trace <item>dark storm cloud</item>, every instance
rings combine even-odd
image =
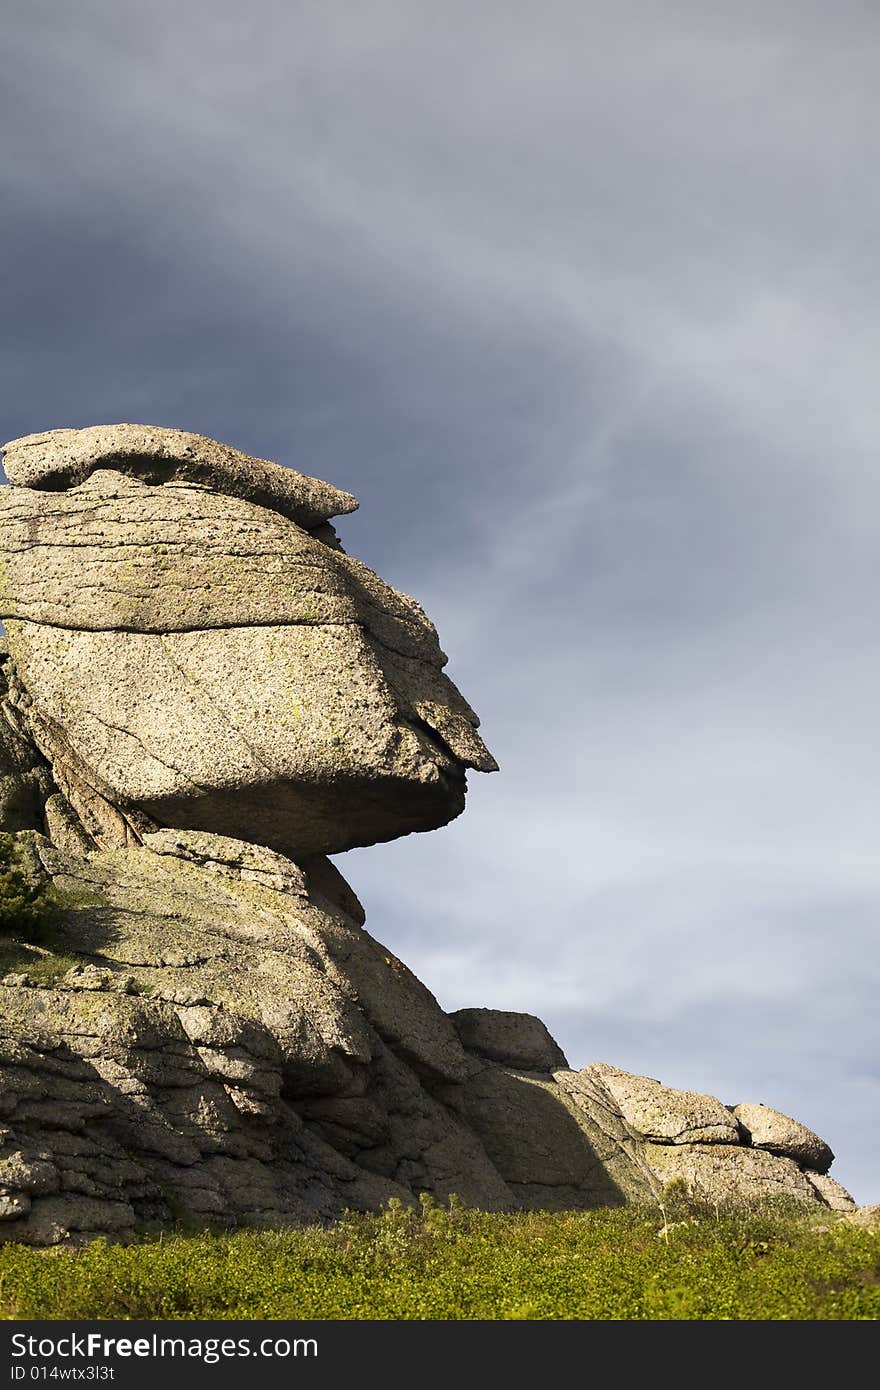
[[[840,1151],[839,1176],[876,1201],[880,1179],[864,1116],[877,1109],[876,956],[869,937],[880,900],[876,845],[878,791],[876,614],[878,521],[876,6],[811,4],[397,3],[52,3],[12,0],[3,14],[3,434],[126,418],[189,427],[327,477],[360,495],[364,509],[342,526],[347,546],[426,604],[504,771],[474,784],[469,815],[444,832],[350,855],[345,866],[369,905],[371,925],[435,987],[445,1005],[483,1003],[542,1011],[577,1065],[597,1056],[677,1083],[763,1099],[811,1120]]]

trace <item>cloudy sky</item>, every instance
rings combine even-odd
[[[478,1004],[539,1012],[576,1066],[598,1059],[723,1097],[770,1102],[820,1130],[840,1156],[833,1172],[863,1201],[880,1201],[877,923],[880,898],[878,265],[878,7],[868,0],[650,4],[650,0],[250,0],[6,0],[2,24],[2,435],[123,420],[188,427],[326,478],[360,496],[363,508],[340,527],[346,547],[425,604],[503,771],[473,782],[467,815],[444,831],[350,854],[338,862],[366,903],[371,930],[425,978],[446,1008]]]

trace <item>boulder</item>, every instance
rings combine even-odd
[[[757,1148],[784,1155],[821,1174],[827,1173],[834,1156],[829,1146],[806,1126],[774,1109],[758,1103],[744,1103],[736,1106],[733,1112],[748,1143]]]
[[[380,1205],[394,1195],[410,1202],[420,1190],[493,1209],[519,1204],[463,1117],[431,1093],[439,1086],[459,1087],[479,1066],[466,1055],[447,1016],[419,980],[326,895],[334,885],[333,869],[312,876],[291,863],[283,876],[275,854],[222,838],[160,835],[157,846],[73,853],[32,834],[27,844],[42,860],[68,907],[32,978],[26,971],[34,949],[21,942],[22,967],[0,986],[0,1109],[5,1136],[0,1151],[0,1238],[48,1244],[105,1234],[126,1235],[145,1223],[213,1219],[232,1225],[332,1219],[349,1207]]]
[[[779,1193],[842,1212],[852,1200],[825,1172],[831,1152],[805,1128],[761,1106],[730,1111],[717,1100],[598,1063],[574,1072],[542,1022],[532,1015],[472,1007],[449,1016],[404,963],[366,931],[362,904],[325,854],[444,824],[463,809],[466,769],[494,770],[474,713],[447,677],[436,631],[420,607],[344,552],[328,519],[357,505],[332,486],[193,434],[125,424],[28,436],[5,449],[10,488],[0,489],[0,614],[8,626],[9,650],[0,649],[0,828],[47,918],[29,934],[11,923],[0,976],[0,1239],[47,1245],[120,1237],[180,1220],[242,1226],[321,1221],[425,1193],[490,1210],[573,1209],[656,1199],[673,1176],[714,1201]]]
[[[533,1015],[485,1008],[459,1009],[450,1016],[462,1044],[467,1050],[504,1066],[519,1070],[547,1073],[568,1066],[566,1058],[542,1021]]]
[[[9,442],[3,447],[5,472],[12,486],[54,492],[67,490],[83,483],[97,471],[107,469],[154,484],[181,483],[202,486],[279,511],[302,526],[314,527],[334,516],[356,510],[357,499],[328,484],[287,467],[249,456],[217,441],[187,431],[139,425],[121,424],[80,429],[59,429],[27,436]]]
[[[446,660],[433,627],[416,601],[392,589],[328,538],[325,518],[355,503],[327,485],[195,436],[123,426],[34,436],[7,446],[6,468],[15,485],[0,492],[0,615],[6,623],[16,676],[9,704],[50,766],[56,783],[98,845],[126,845],[163,826],[255,841],[293,858],[329,853],[443,825],[463,810],[466,768],[493,771],[496,765],[478,736],[476,716],[442,670]]]
[[[656,1143],[681,1144],[737,1144],[739,1137],[736,1121],[726,1107],[714,1096],[670,1088],[653,1079],[632,1074],[599,1062],[587,1068],[587,1074],[601,1083],[615,1102],[629,1127],[643,1137]]]

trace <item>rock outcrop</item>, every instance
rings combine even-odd
[[[180,432],[122,426],[35,436],[6,447],[6,468],[14,485],[0,493],[0,610],[15,659],[15,696],[27,704],[29,732],[87,832],[105,843],[141,842],[145,830],[166,826],[209,831],[269,846],[293,858],[340,850],[442,825],[464,809],[464,769],[494,770],[494,762],[476,732],[478,719],[447,677],[435,629],[415,601],[397,592],[341,549],[327,518],[354,505],[354,499],[320,482]]]
[[[773,1109],[762,1104],[742,1104],[735,1107],[734,1114],[740,1128],[754,1147],[793,1158],[818,1174],[826,1175],[834,1156],[828,1145],[807,1127]]]
[[[447,677],[435,631],[419,606],[342,551],[329,520],[357,503],[331,486],[194,435],[136,425],[39,434],[5,447],[9,487],[0,491],[0,612],[8,633],[0,693],[0,829],[25,882],[50,887],[55,906],[41,930],[10,927],[0,941],[0,1238],[49,1244],[187,1219],[236,1224],[322,1220],[424,1191],[490,1209],[589,1207],[655,1197],[672,1177],[712,1199],[779,1193],[843,1211],[854,1204],[827,1173],[831,1152],[810,1130],[760,1105],[733,1107],[598,1063],[576,1072],[538,1018],[473,1007],[449,1016],[408,969],[368,933],[355,895],[325,855],[445,823],[463,809],[466,769],[494,770],[473,712]]]

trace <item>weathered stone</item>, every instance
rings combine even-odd
[[[325,1097],[307,1101],[299,1107],[299,1113],[333,1146],[350,1158],[356,1158],[362,1151],[386,1146],[390,1138],[390,1126],[386,1111],[373,1100],[361,1096],[351,1097]]]
[[[461,1042],[466,1049],[501,1065],[520,1070],[550,1073],[559,1068],[568,1068],[567,1060],[542,1021],[533,1015],[482,1008],[460,1009],[450,1015]]]
[[[280,892],[287,892],[303,898],[308,896],[306,877],[302,869],[285,857],[265,847],[205,832],[164,829],[143,835],[144,846],[159,855],[167,855],[209,868],[227,877],[257,883]]]
[[[804,1169],[804,1174],[823,1202],[833,1211],[848,1212],[856,1209],[856,1204],[850,1195],[842,1185],[826,1173],[813,1172],[809,1169]]]
[[[490,1158],[521,1206],[545,1209],[590,1209],[650,1195],[650,1188],[625,1150],[614,1143],[600,1127],[593,1127],[580,1108],[571,1104],[566,1090],[533,1073],[522,1073],[489,1064],[469,1080],[463,1090],[462,1110],[470,1126],[477,1132]]]
[[[393,651],[442,666],[436,631],[417,602],[387,585],[365,565],[325,543],[289,519],[253,503],[184,486],[152,486],[110,471],[98,473],[82,486],[61,494],[4,488],[0,501],[4,562],[2,600],[7,616],[64,628],[94,631],[182,632],[213,628],[297,625],[362,625]]]
[[[5,651],[0,661],[0,831],[41,830],[43,805],[53,790],[51,775],[45,761],[38,752],[19,713],[8,701],[8,675],[9,664]]]
[[[617,1105],[626,1122],[635,1132],[655,1142],[674,1144],[716,1143],[736,1144],[739,1138],[736,1122],[725,1106],[713,1096],[666,1087],[654,1079],[635,1075],[599,1062],[587,1068],[586,1073],[602,1083]]]
[[[491,1160],[479,1138],[458,1107],[443,1103],[421,1082],[421,1078],[397,1054],[395,1048],[378,1043],[370,1069],[368,1095],[381,1096],[387,1119],[388,1140],[361,1150],[357,1164],[380,1175],[386,1175],[414,1195],[423,1191],[444,1202],[454,1193],[464,1204],[488,1210],[503,1210],[518,1206],[517,1199]]]
[[[45,1156],[29,1155],[18,1151],[13,1153],[0,1155],[0,1189],[8,1191],[17,1189],[30,1194],[43,1195],[50,1194],[57,1191],[59,1184],[57,1168]]]
[[[161,855],[148,846],[75,855],[32,835],[24,842],[73,902],[57,946],[82,961],[49,987],[0,989],[0,1088],[11,1168],[0,1176],[30,1201],[10,1210],[1,1236],[42,1244],[124,1233],[141,1222],[215,1219],[238,1225],[332,1219],[347,1207],[370,1206],[428,1191],[442,1201],[452,1193],[487,1209],[577,1209],[654,1197],[668,1177],[678,1174],[715,1198],[782,1191],[817,1202],[817,1190],[790,1161],[760,1151],[719,1145],[649,1145],[628,1124],[606,1084],[607,1068],[518,1073],[465,1053],[451,1021],[424,987],[346,913],[336,871],[314,859],[300,877],[291,865],[292,890],[237,876],[243,864],[279,866],[258,847],[184,836],[160,838]],[[35,1156],[50,1166],[37,1194]],[[53,1170],[61,1186],[48,1203]]]
[[[628,1127],[616,1103],[601,1082],[587,1068],[580,1071],[560,1070],[553,1073],[554,1081],[611,1181],[627,1201],[643,1201],[656,1195],[658,1184],[644,1160],[642,1138]]]
[[[143,425],[119,424],[74,430],[60,429],[15,439],[3,447],[5,472],[13,486],[58,492],[81,484],[97,470],[112,469],[156,485],[181,482],[202,486],[278,510],[304,526],[318,525],[331,517],[356,510],[356,498],[318,480],[285,467],[253,457],[203,436],[178,430]]]
[[[711,1202],[723,1203],[732,1200],[753,1200],[777,1195],[808,1203],[816,1200],[815,1189],[793,1160],[764,1151],[725,1143],[645,1143],[644,1158],[655,1177],[664,1185],[674,1179],[682,1179],[693,1194]]]
[[[73,853],[87,854],[93,846],[81,823],[70,805],[61,793],[55,792],[46,798],[43,810],[46,832],[50,840],[59,848]]]
[[[873,1231],[880,1230],[880,1205],[875,1204],[856,1207],[845,1214],[845,1220],[854,1226]]]
[[[802,1166],[806,1166],[820,1173],[826,1173],[832,1162],[834,1156],[829,1146],[812,1131],[797,1121],[765,1105],[744,1103],[736,1106],[733,1112],[743,1131],[747,1142],[753,1146],[793,1158]]]
[[[304,890],[310,878],[288,865],[296,893],[234,874],[237,867],[266,861],[258,847],[199,839],[183,841],[194,857],[177,856],[180,845],[170,837],[160,842],[170,855],[143,848],[93,853],[86,859],[39,845],[64,893],[83,904],[69,911],[57,947],[83,960],[48,987],[0,990],[0,1089],[19,1150],[46,1141],[63,1187],[103,1202],[119,1195],[113,1165],[100,1161],[101,1144],[112,1143],[133,1161],[134,1183],[125,1197],[139,1220],[210,1214],[231,1222],[326,1219],[361,1201],[371,1206],[421,1189],[497,1208],[517,1201],[462,1118],[428,1095],[422,1079],[456,1085],[474,1069],[445,1014],[417,979],[323,894],[342,897],[333,868],[310,865],[323,890],[314,904]],[[73,1203],[69,1222],[56,1220],[60,1207],[11,1216],[6,1225],[34,1244],[74,1239],[86,1214]],[[179,1190],[178,1172],[203,1169],[214,1156],[225,1157],[224,1182]],[[76,1135],[99,1145],[89,1172],[78,1151],[72,1178],[58,1141]],[[34,1186],[34,1175],[0,1164],[0,1181]],[[259,1193],[248,1186],[259,1161]],[[3,1031],[17,1040],[11,1050],[2,1048]],[[202,1003],[174,1003],[181,994]]]
[[[52,1246],[67,1240],[72,1236],[97,1236],[110,1233],[117,1236],[133,1233],[136,1223],[136,1215],[133,1207],[127,1202],[70,1194],[63,1197],[52,1197],[35,1200],[29,1212],[22,1220],[5,1224],[0,1230],[0,1240],[24,1241],[39,1246]]]
[[[28,1214],[31,1208],[31,1199],[27,1194],[19,1192],[6,1192],[0,1191],[0,1222],[11,1221],[16,1221]]]
[[[16,487],[0,491],[0,615],[6,621],[19,684],[28,697],[20,717],[54,772],[55,780],[97,843],[124,845],[163,825],[254,840],[296,857],[339,850],[443,824],[463,810],[466,767],[489,771],[496,766],[476,732],[477,718],[447,677],[435,630],[417,603],[384,584],[372,571],[277,511],[257,503],[258,489],[236,496],[195,485],[164,482],[162,456],[156,471],[134,476],[104,466],[65,492]],[[80,473],[53,464],[47,476],[59,487]],[[27,444],[30,467],[40,441]]]
[[[0,990],[0,1238],[45,1245],[133,1235],[138,1228],[183,1219],[246,1226],[322,1220],[425,1192],[491,1210],[572,1209],[651,1199],[676,1175],[713,1200],[778,1192],[842,1210],[850,1199],[831,1179],[763,1148],[718,1101],[598,1064],[575,1073],[541,1021],[530,1015],[467,1008],[450,1017],[403,963],[365,931],[362,905],[324,853],[443,824],[463,807],[466,768],[495,768],[476,732],[477,718],[442,670],[445,658],[423,610],[342,551],[327,518],[354,505],[347,493],[199,437],[133,425],[35,435],[6,449],[11,487],[0,491],[0,612],[9,626],[9,652],[0,647],[0,830],[16,835],[17,860],[31,879],[52,879],[66,908],[42,945],[11,935]],[[821,1141],[778,1115],[767,1135],[822,1168]]]

